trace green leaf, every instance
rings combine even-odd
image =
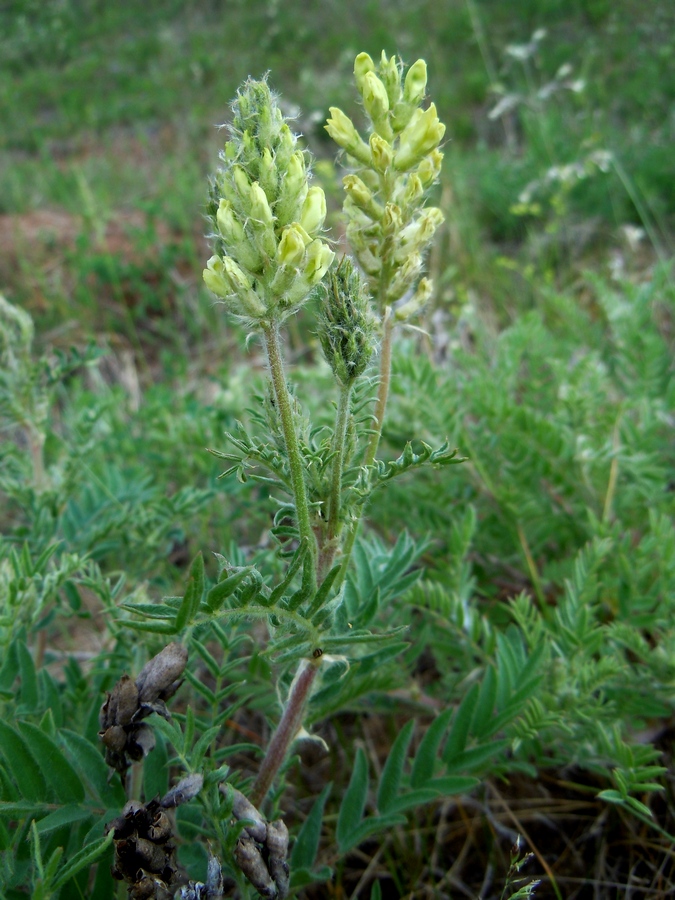
[[[446,764],[446,772],[449,773],[457,771],[470,771],[479,767],[486,761],[505,749],[509,744],[509,740],[499,740],[458,753],[453,757],[450,763]]]
[[[444,796],[449,796],[470,791],[480,783],[478,778],[467,776],[444,776],[432,779],[426,783],[427,787]]]
[[[35,711],[38,705],[38,694],[37,675],[35,665],[31,653],[24,641],[17,642],[17,655],[18,659],[21,684],[20,697],[20,703],[25,711],[31,713]]]
[[[388,814],[380,816],[370,817],[364,821],[353,831],[349,835],[344,841],[339,843],[340,852],[343,854],[362,843],[373,834],[377,832],[390,829],[398,825],[406,824],[406,820],[405,816],[396,814]]]
[[[40,835],[61,827],[93,817],[92,810],[78,804],[68,804],[63,806],[41,819],[37,823],[37,829]]]
[[[83,802],[85,797],[85,792],[80,777],[64,755],[54,740],[32,723],[24,722],[18,724],[22,735],[30,747],[32,753],[53,789],[56,796],[62,803]]]
[[[486,670],[480,689],[480,693],[476,704],[472,722],[472,731],[478,737],[482,737],[489,727],[497,696],[497,677],[496,672],[493,666],[489,665]]]
[[[327,784],[313,805],[299,832],[293,847],[290,860],[291,870],[298,868],[310,869],[314,864],[318,850],[321,833],[321,827],[324,807],[333,784]]]
[[[4,756],[7,766],[17,785],[23,797],[27,799],[42,802],[46,799],[47,791],[47,786],[39,766],[29,749],[28,745],[20,735],[4,722],[0,721],[0,752]]]
[[[158,728],[154,729],[156,744],[149,759],[144,766],[143,771],[145,795],[148,800],[158,796],[163,796],[168,790],[169,769],[168,762],[169,757],[165,735]]]
[[[362,818],[368,791],[368,765],[364,751],[358,747],[350,781],[342,801],[338,816],[336,835],[340,851],[344,853],[344,848],[354,846],[350,841]]]
[[[248,566],[222,580],[210,589],[206,597],[205,603],[211,613],[216,613],[223,605],[226,600],[234,593],[236,589],[254,570],[254,566]]]
[[[61,887],[81,870],[95,862],[113,842],[115,832],[111,830],[108,835],[85,847],[71,858],[67,862],[59,873],[53,884],[54,891]]]
[[[17,639],[11,643],[6,652],[4,660],[0,669],[0,694],[6,694],[9,698],[11,695],[11,690],[16,679],[18,666],[17,657]]]
[[[455,756],[464,750],[467,741],[475,707],[480,688],[478,684],[474,684],[465,697],[456,713],[450,733],[443,752],[443,760],[448,766]]]
[[[387,814],[394,814],[402,813],[411,808],[420,806],[432,801],[438,797],[438,790],[425,787],[405,793],[400,795],[387,806]]]
[[[406,756],[415,725],[414,720],[410,720],[399,733],[390,751],[381,776],[377,798],[377,805],[380,812],[385,813],[393,811],[392,807],[399,793]]]
[[[422,740],[415,756],[411,777],[411,787],[418,788],[424,786],[429,779],[433,777],[438,757],[438,750],[444,734],[454,711],[451,706],[443,712],[431,723]]]
[[[203,556],[201,550],[192,562],[189,574],[188,584],[181,604],[176,614],[175,628],[178,633],[192,621],[200,605],[204,589],[204,563]]]
[[[93,793],[106,807],[113,808],[123,806],[125,801],[124,791],[117,775],[110,779],[110,771],[104,760],[101,749],[76,732],[66,729],[60,729],[59,736],[77,770],[82,773]],[[153,765],[157,763],[155,756],[157,748],[153,752]],[[151,769],[153,766],[146,766],[145,770]]]

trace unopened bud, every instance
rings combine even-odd
[[[400,207],[393,203],[387,203],[381,220],[382,232],[385,236],[394,234],[402,228],[403,222]]]
[[[246,233],[244,228],[235,214],[231,203],[227,200],[221,199],[216,217],[219,232],[229,250],[239,263],[254,273],[260,268],[262,260],[258,252]]]
[[[356,85],[359,91],[363,92],[364,79],[367,74],[375,72],[375,65],[372,59],[368,53],[362,52],[357,55],[354,65],[354,73]]]
[[[308,192],[304,202],[300,218],[300,223],[307,233],[312,234],[318,231],[322,228],[326,215],[326,203],[324,191],[318,186],[313,186]]]
[[[321,280],[333,261],[335,254],[326,243],[318,238],[310,243],[306,250],[306,258],[304,268],[305,277],[307,278],[310,285],[316,284]]]
[[[371,190],[360,177],[351,174],[344,177],[343,184],[347,197],[351,199],[357,207],[365,212],[369,217],[375,221],[379,220],[382,216],[383,210],[382,206],[375,201],[373,194]]]
[[[365,108],[377,131],[385,137],[391,138],[391,128],[388,123],[387,116],[389,109],[389,102],[387,92],[384,85],[374,72],[368,72],[363,79],[362,95]]]
[[[306,243],[305,239],[306,233],[295,223],[284,228],[277,250],[277,260],[280,265],[296,266],[304,259]]]
[[[308,191],[305,158],[302,151],[296,151],[290,158],[280,186],[279,198],[275,207],[275,214],[279,225],[283,226],[298,219],[303,203]]]
[[[417,173],[424,188],[427,188],[437,181],[440,174],[444,154],[438,150],[434,150],[422,159],[417,170]]]
[[[383,50],[379,67],[379,75],[384,85],[387,92],[390,110],[399,102],[401,96],[401,82],[399,69],[395,55],[389,58]]]
[[[419,105],[423,99],[425,94],[427,81],[427,69],[426,62],[422,59],[418,59],[408,70],[405,79],[403,95],[406,102],[412,105]]]
[[[368,145],[363,141],[351,120],[343,111],[336,107],[330,107],[331,118],[328,119],[325,128],[336,143],[357,160],[365,165],[370,165],[371,157]]]
[[[437,148],[445,133],[445,126],[439,121],[435,105],[433,103],[420,116],[414,115],[410,122],[401,134],[400,143],[394,162],[395,168],[400,171],[406,171],[421,161],[426,154]]]

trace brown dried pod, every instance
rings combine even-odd
[[[276,898],[278,893],[277,888],[270,875],[261,853],[253,839],[244,834],[237,843],[234,852],[235,859],[240,869],[262,896],[269,899]]]
[[[127,741],[125,749],[132,760],[139,761],[149,754],[155,746],[155,736],[152,729],[149,725],[141,724],[130,729],[127,735]]]
[[[176,807],[193,799],[202,789],[204,780],[203,775],[196,773],[192,773],[184,778],[176,785],[165,794],[161,801],[161,806],[166,809]]]
[[[136,684],[139,694],[139,700],[141,704],[153,703],[158,700],[167,700],[174,694],[180,685],[183,672],[187,663],[188,654],[186,648],[177,642],[172,642],[146,664],[136,680]]]
[[[229,785],[221,785],[220,789],[226,795],[231,792],[233,799],[233,815],[238,821],[247,820],[250,824],[245,825],[245,831],[259,843],[265,843],[267,836],[267,824],[261,814],[250,802],[243,793]]]
[[[159,809],[153,817],[152,822],[147,831],[148,838],[155,843],[163,843],[169,840],[172,834],[172,825],[166,813]]]
[[[283,820],[279,819],[268,824],[267,829],[268,866],[270,874],[277,886],[279,898],[286,897],[289,888],[290,872],[287,861],[289,840],[288,830]]]
[[[130,724],[138,709],[138,704],[139,693],[136,685],[126,673],[117,683],[102,706],[99,716],[101,730],[105,730],[112,726],[122,726]]]

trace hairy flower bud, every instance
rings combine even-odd
[[[304,231],[297,223],[293,223],[285,228],[277,249],[277,260],[281,265],[298,266],[305,256],[305,248],[309,240],[308,235]]]
[[[370,298],[366,287],[357,270],[349,258],[345,257],[328,277],[328,283],[324,285],[318,325],[318,334],[324,355],[339,383],[344,386],[351,384],[365,370],[374,349],[374,322],[370,307]]]
[[[402,94],[401,83],[401,77],[398,64],[395,56],[388,58],[384,50],[381,55],[381,59],[379,67],[379,75],[387,91],[389,108],[392,109],[400,100]]]
[[[317,232],[322,228],[326,215],[326,203],[324,191],[318,185],[310,188],[304,201],[299,221],[301,226],[310,234]]]
[[[422,278],[419,283],[415,292],[411,298],[396,309],[394,314],[396,321],[402,322],[406,322],[426,305],[433,292],[433,285],[431,279],[426,278]]]

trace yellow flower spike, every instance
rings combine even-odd
[[[355,80],[358,90],[362,93],[365,76],[369,73],[374,73],[376,68],[372,59],[368,53],[362,52],[357,55],[354,65],[354,72]]]
[[[437,148],[445,133],[445,125],[439,121],[434,102],[427,109],[419,115],[414,115],[409,123],[401,134],[399,147],[394,160],[394,166],[399,171],[407,171],[421,161],[426,154]]]
[[[425,95],[427,80],[427,69],[426,62],[422,59],[418,59],[408,70],[405,77],[403,96],[405,101],[412,105],[419,105],[423,99]]]
[[[333,140],[349,154],[364,165],[371,165],[370,149],[360,136],[350,118],[337,107],[330,107],[331,118],[327,121],[325,128]]]
[[[373,166],[378,172],[383,173],[391,166],[394,157],[392,145],[378,134],[374,133],[370,137],[370,154]]]
[[[304,201],[300,218],[300,225],[304,228],[307,233],[312,234],[320,230],[322,227],[326,217],[326,204],[325,195],[323,189],[317,186],[310,188]]]
[[[277,250],[277,261],[282,265],[296,266],[300,264],[304,258],[306,245],[305,237],[307,237],[306,233],[295,223],[284,228]]]

